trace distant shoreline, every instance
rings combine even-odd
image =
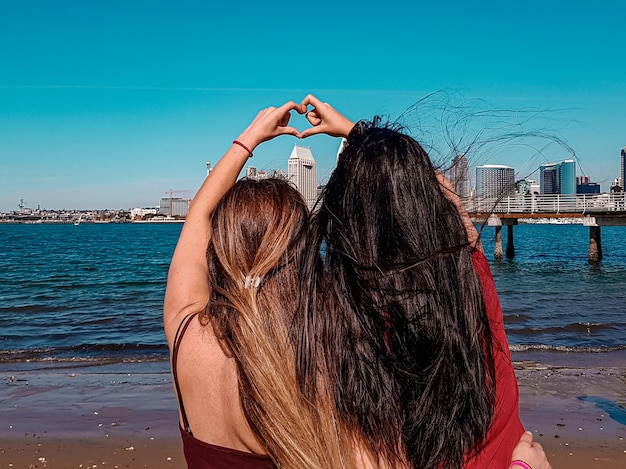
[[[78,225],[89,224],[161,224],[184,223],[185,219],[153,219],[151,220],[125,220],[121,221],[113,220],[97,220],[81,221]],[[59,225],[75,225],[77,224],[75,220],[0,220],[0,224],[11,225],[36,225],[40,224]]]

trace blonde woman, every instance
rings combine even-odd
[[[296,129],[288,125],[291,111],[299,111],[300,105],[290,102],[278,108],[269,108],[260,112],[248,128],[235,140],[194,197],[170,265],[164,305],[164,328],[171,352],[175,391],[179,402],[181,435],[189,468],[329,468],[351,466],[343,461],[343,455],[352,453],[349,443],[343,442],[332,418],[327,418],[299,396],[292,348],[287,338],[297,307],[299,257],[307,235],[308,211],[302,196],[287,182],[278,180],[235,182],[240,170],[259,144],[278,135],[300,135]]]

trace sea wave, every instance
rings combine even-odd
[[[622,345],[604,346],[573,346],[557,345],[535,344],[512,344],[509,349],[513,352],[540,351],[556,351],[561,352],[584,353],[605,353],[626,350],[626,344]]]
[[[139,344],[83,344],[65,347],[48,347],[13,350],[0,350],[0,363],[35,362],[103,362],[111,363],[124,362],[143,362],[168,360],[169,351],[166,345]]]
[[[564,333],[589,334],[612,330],[618,330],[624,325],[611,323],[607,324],[603,323],[577,322],[561,326],[523,327],[507,329],[507,332],[519,335],[526,335],[530,336],[549,333],[550,334],[558,333],[560,334]]]

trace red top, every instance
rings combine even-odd
[[[189,469],[276,469],[276,467],[268,455],[261,455],[220,446],[209,444],[198,439],[180,427],[183,444],[184,455]]]
[[[485,445],[478,455],[468,461],[463,465],[464,469],[501,469],[508,468],[510,464],[512,451],[524,431],[519,415],[519,392],[517,380],[513,367],[507,338],[505,332],[502,312],[494,281],[487,260],[482,252],[475,250],[473,254],[473,261],[475,269],[482,285],[486,310],[490,322],[493,339],[493,347],[496,376],[496,406],[491,426],[485,441]]]

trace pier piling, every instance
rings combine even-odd
[[[589,252],[588,257],[590,262],[599,262],[602,258],[601,230],[601,226],[590,226],[590,237]]]

